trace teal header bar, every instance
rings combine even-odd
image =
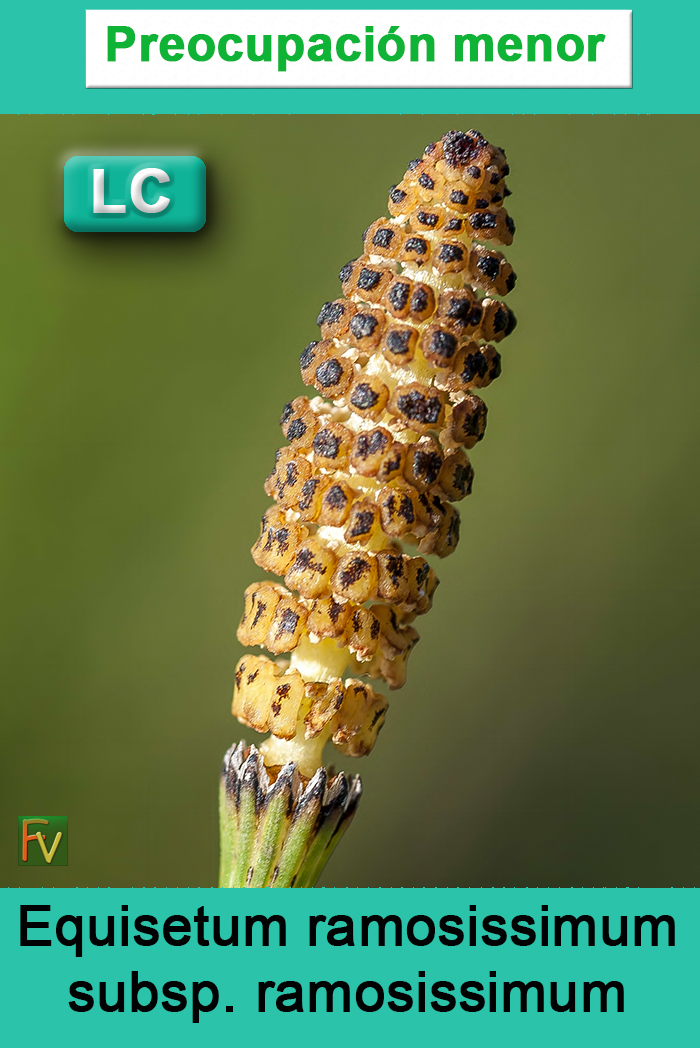
[[[700,18],[698,4],[679,0],[670,14],[649,0],[633,4],[633,85],[631,89],[409,89],[175,89],[86,89],[85,3],[67,0],[60,4],[39,0],[30,6],[16,4],[3,15],[3,30],[6,43],[0,90],[0,111],[7,113],[432,113],[455,112],[534,113],[694,113],[698,111],[695,41]],[[526,9],[559,10],[567,5],[511,0],[506,4],[478,3],[482,9]],[[226,10],[232,5],[212,3],[201,5],[153,0],[143,7],[151,10],[205,8]],[[319,3],[278,5],[280,10],[368,8],[368,3],[333,5],[324,0]],[[425,6],[422,0],[409,0],[396,10],[395,21],[400,27],[402,13]],[[616,9],[629,5],[597,3],[574,5],[580,9]],[[441,0],[440,8],[458,11],[469,10],[464,4]],[[269,8],[269,0],[245,5],[252,10]],[[390,29],[376,24],[377,33]],[[386,11],[386,3],[374,7]]]
[[[195,232],[204,225],[206,218],[206,170],[203,161],[195,156],[74,156],[66,163],[64,169],[64,222],[73,232]]]
[[[6,889],[0,895],[6,1011],[5,1026],[8,1044],[26,1040],[28,1016],[44,1030],[51,1044],[65,1044],[146,1045],[165,1035],[171,1045],[198,1043],[312,1043],[330,1038],[340,1048],[398,1038],[410,1048],[433,1040],[461,1044],[588,1047],[693,1043],[696,1035],[695,995],[699,897],[692,889],[350,889],[225,891],[206,889]]]

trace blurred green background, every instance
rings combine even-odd
[[[455,555],[437,566],[443,582],[383,734],[370,759],[338,763],[362,773],[366,791],[357,821],[323,876],[325,885],[692,885],[698,863],[698,483],[700,359],[697,347],[699,123],[695,117],[393,116],[380,117],[80,116],[2,117],[2,460],[2,644],[3,704],[0,884],[210,886],[217,875],[217,776],[224,749],[246,733],[228,712],[243,588],[261,575],[248,556],[267,500],[261,486],[282,437],[276,424],[284,401],[301,392],[297,354],[314,335],[319,304],[338,295],[337,270],[360,250],[362,230],[385,210],[386,190],[425,144],[452,127],[475,127],[508,151],[517,237],[508,254],[521,279],[510,301],[521,323],[504,348],[504,376],[485,394],[490,407],[488,438],[475,450],[476,492],[463,506],[463,540]],[[198,234],[72,234],[62,224],[62,164],[72,153],[177,153],[197,153],[208,168],[208,223]],[[69,866],[56,869],[17,869],[16,816],[40,813],[69,815]]]

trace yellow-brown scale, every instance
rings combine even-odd
[[[386,716],[387,701],[365,678],[383,680],[391,690],[404,685],[407,657],[419,638],[412,621],[430,608],[438,579],[423,555],[447,556],[457,546],[460,516],[452,504],[470,493],[474,474],[467,452],[484,436],[487,408],[477,392],[500,375],[500,356],[496,346],[516,325],[512,312],[500,299],[514,287],[515,274],[497,247],[511,244],[515,227],[503,205],[508,167],[504,153],[486,142],[478,132],[451,131],[410,164],[401,182],[389,190],[389,218],[378,219],[364,233],[364,253],[340,271],[343,297],[324,305],[317,320],[322,338],[309,344],[301,355],[301,378],[320,395],[300,396],[286,405],[280,423],[289,445],[280,450],[264,490],[277,503],[266,512],[252,555],[259,568],[283,578],[285,583],[257,582],[248,588],[238,636],[243,645],[264,647],[270,655],[247,655],[237,664],[233,711],[241,722],[270,735],[260,750],[271,773],[292,760],[306,777],[322,764],[322,748],[329,739],[347,756],[369,754]]]

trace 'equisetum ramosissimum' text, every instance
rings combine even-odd
[[[290,928],[282,914],[207,914],[202,905],[191,915],[175,914],[160,918],[150,914],[131,915],[126,904],[117,915],[53,914],[50,904],[20,906],[20,946],[67,948],[80,958],[97,947],[151,947],[159,943],[178,948],[239,947],[295,948],[334,947],[385,947],[420,948],[434,944],[454,948],[514,946],[567,947],[674,947],[676,932],[674,918],[669,914],[607,915],[550,914],[547,904],[536,914],[482,914],[471,904],[467,914],[430,915],[421,913],[403,919],[397,915],[310,914],[306,923]],[[292,973],[296,978],[278,981],[256,977],[254,1000],[246,1002],[260,1013],[337,1012],[525,1012],[624,1012],[625,990],[620,980],[550,981],[498,978],[496,970],[463,971],[465,957],[457,954],[449,979],[420,969],[411,979],[300,979],[299,964]],[[70,983],[67,1005],[74,1012],[149,1012],[157,1008],[170,1012],[187,1012],[193,1023],[218,1008],[230,1012],[245,1006],[236,997],[237,990],[223,989],[211,980],[155,982],[132,970],[125,979],[107,981],[89,977]]]

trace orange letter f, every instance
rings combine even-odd
[[[48,820],[36,818],[34,819],[23,819],[23,826],[22,853],[22,861],[27,862],[28,860],[28,842],[32,840],[38,840],[37,834],[27,835],[27,826],[32,823],[40,823],[48,825]]]

